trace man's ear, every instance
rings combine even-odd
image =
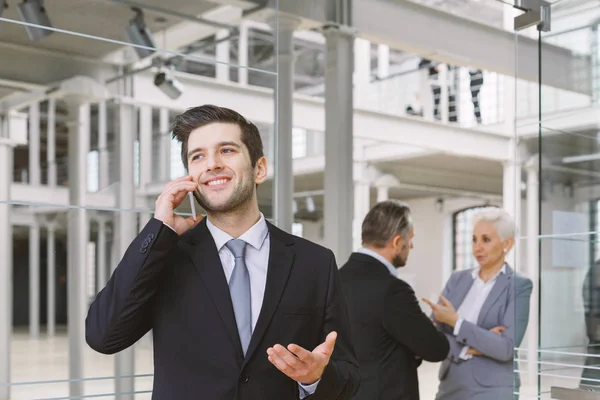
[[[264,182],[267,178],[267,162],[265,157],[264,156],[260,158],[257,161],[255,168],[255,182],[256,184],[260,184]]]
[[[394,249],[402,249],[403,245],[404,245],[404,241],[401,235],[394,235],[391,241]]]

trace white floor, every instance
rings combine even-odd
[[[48,400],[69,399],[68,382],[63,382],[68,379],[68,343],[65,331],[61,329],[54,338],[48,338],[43,333],[39,339],[30,339],[26,331],[16,331],[13,336],[12,349],[12,382],[16,384],[11,391],[11,400]],[[114,380],[109,378],[114,375],[114,356],[107,356],[97,353],[86,347],[84,377],[85,397],[104,399],[114,399]],[[135,364],[136,371],[135,388],[135,400],[151,399],[150,393],[138,393],[152,390],[152,377],[138,377],[153,372],[152,350],[148,340],[143,339],[136,345]],[[434,400],[438,382],[437,376],[438,364],[424,363],[419,370],[421,400]],[[556,378],[544,383],[545,393],[538,397],[534,386],[528,385],[526,376],[522,376],[524,384],[521,390],[521,399],[550,399],[548,386],[560,383]],[[578,376],[581,371],[572,369],[567,372],[554,370],[554,375],[563,375]],[[572,379],[563,380],[564,386],[573,387],[577,385]],[[50,382],[57,380],[62,382]]]

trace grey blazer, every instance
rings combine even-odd
[[[448,357],[442,363],[439,373],[439,378],[442,382],[447,377],[449,370],[458,364],[465,362],[473,363],[472,367],[474,382],[483,387],[513,386],[514,348],[520,345],[528,323],[530,297],[533,286],[531,280],[514,274],[513,270],[507,265],[505,274],[499,275],[488,297],[483,305],[476,324],[464,320],[456,337],[453,333],[454,328],[436,321],[436,325],[446,334],[450,344],[450,351]],[[473,269],[456,272],[452,274],[441,294],[452,303],[457,311],[460,307],[474,281],[472,275]],[[476,349],[483,354],[466,361],[459,358],[460,352],[465,345]],[[505,326],[506,330],[500,335],[489,331],[496,326]]]

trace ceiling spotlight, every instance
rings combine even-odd
[[[143,13],[141,9],[135,7],[131,9],[136,13],[135,17],[131,19],[126,31],[127,39],[134,45],[147,47],[146,48],[134,47],[134,49],[140,59],[145,58],[155,53],[155,49],[156,47],[153,39],[152,34],[145,24]]]
[[[174,100],[178,98],[183,94],[184,88],[182,84],[167,70],[162,70],[156,74],[154,80],[154,84],[160,89],[169,97]]]
[[[0,17],[2,17],[3,11],[8,8],[8,5],[7,0],[0,0]]]
[[[23,0],[23,2],[17,6],[22,21],[30,24],[37,25],[37,26],[26,25],[26,31],[31,41],[36,41],[52,34],[52,30],[45,29],[39,26],[53,27],[52,25],[44,5],[43,0]]]

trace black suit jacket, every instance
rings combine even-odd
[[[131,346],[152,328],[154,347],[154,377],[153,400],[192,399],[223,400],[299,399],[298,384],[278,370],[268,360],[266,351],[271,345],[295,343],[311,351],[325,340],[326,335],[334,330],[338,333],[333,355],[311,400],[332,399],[350,399],[359,386],[359,372],[349,333],[349,324],[335,259],[331,251],[308,241],[288,234],[269,224],[270,250],[266,286],[262,308],[245,359],[242,351],[227,282],[214,241],[204,220],[180,237],[160,221],[153,218],[129,247],[119,265],[105,287],[91,304],[86,321],[86,341],[94,350],[107,354],[116,353]]]
[[[449,344],[444,334],[436,329],[433,323],[422,311],[411,287],[405,282],[392,276],[384,264],[369,255],[354,252],[340,271],[343,289],[345,293],[354,341],[361,372],[361,386],[354,400],[419,400],[419,391],[417,369],[422,359],[435,362],[444,360],[449,352]]]

